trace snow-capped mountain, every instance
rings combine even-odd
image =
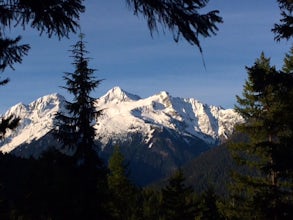
[[[154,159],[157,155],[157,161],[151,162],[163,164],[164,160],[173,154],[175,163],[170,165],[171,167],[182,163],[193,156],[217,144],[231,135],[234,125],[242,121],[241,117],[231,109],[226,110],[220,107],[206,105],[192,98],[185,99],[170,96],[167,92],[162,92],[147,98],[142,98],[124,91],[118,87],[114,87],[103,96],[97,100],[97,108],[103,110],[103,114],[98,118],[95,125],[96,131],[96,140],[106,156],[110,154],[112,145],[126,146],[121,150],[129,154],[127,159],[141,163],[149,164],[147,157]],[[39,155],[49,144],[53,145],[53,141],[48,134],[54,126],[54,116],[57,111],[64,111],[65,98],[58,94],[54,94],[42,97],[28,105],[18,104],[14,106],[6,112],[4,116],[13,114],[21,119],[20,124],[15,131],[8,133],[7,138],[0,143],[0,150],[3,152],[14,152],[22,156]]]
[[[143,133],[145,143],[152,147],[152,135],[156,129],[166,128],[172,130],[181,135],[198,137],[208,144],[215,144],[221,139],[225,139],[232,133],[234,125],[241,121],[241,117],[231,109],[226,110],[220,107],[205,105],[192,98],[186,99],[173,97],[164,91],[150,97],[143,99],[136,95],[133,95],[124,91],[118,87],[114,87],[103,96],[97,100],[97,108],[103,109],[103,114],[97,121],[96,127],[97,131],[97,137],[104,146],[108,144],[109,140],[127,138],[129,133]],[[4,116],[13,114],[21,119],[20,124],[16,130],[9,134],[7,138],[0,143],[2,152],[9,152],[22,144],[37,140],[49,132],[53,127],[53,120],[55,113],[64,107],[65,98],[58,94],[52,94],[38,99],[28,105],[18,104],[9,109]]]
[[[192,98],[186,99],[173,97],[164,91],[152,96],[148,98],[142,99],[138,96],[125,92],[118,87],[116,87],[100,98],[99,103],[104,112],[97,125],[97,134],[110,134],[111,137],[121,136],[127,136],[128,133],[139,132],[144,134],[146,143],[152,144],[151,140],[154,129],[167,128],[181,135],[198,137],[209,144],[215,144],[221,139],[226,139],[232,133],[235,123],[240,122],[242,118],[231,109],[226,110],[220,107],[205,105]],[[102,144],[108,143],[109,135],[100,137]]]
[[[64,97],[58,94],[52,94],[40,98],[33,102],[28,105],[20,103],[12,107],[5,113],[3,117],[13,115],[21,119],[19,124],[17,128],[13,131],[9,131],[6,138],[0,142],[0,151],[7,153],[12,151],[19,146],[23,144],[28,144],[33,141],[38,140],[44,136],[53,129],[53,120],[56,113],[64,106],[65,102]]]

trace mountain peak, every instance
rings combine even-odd
[[[13,106],[7,111],[6,112],[4,115],[6,116],[15,115],[17,116],[22,115],[26,113],[28,109],[28,105],[27,107],[26,105],[22,103],[19,103]]]
[[[104,104],[105,103],[116,101],[117,103],[121,102],[134,101],[138,100],[141,98],[139,96],[129,93],[120,88],[121,87],[116,86],[109,90],[105,95],[101,97],[101,100],[104,100]]]
[[[65,102],[65,98],[61,95],[57,93],[55,93],[41,97],[27,105],[28,104],[19,103],[13,106],[8,110],[7,109],[6,113],[3,115],[8,116],[12,114],[18,117],[22,117],[30,112],[35,111],[33,110],[43,111],[52,109],[57,107],[64,102]]]
[[[39,98],[35,101],[31,102],[28,106],[21,103],[16,105],[6,112],[7,115],[12,114],[19,118],[20,122],[16,129],[10,132],[4,140],[1,140],[0,145],[2,145],[1,150],[3,152],[10,152],[19,146],[23,144],[30,143],[39,139],[43,137],[50,132],[53,127],[53,122],[54,116],[65,103],[65,98],[59,94],[56,93],[48,95]]]
[[[166,91],[162,91],[158,93],[158,96],[163,99],[169,99],[171,97],[169,93]]]
[[[52,93],[54,94],[47,95],[39,98],[35,101],[29,104],[29,107],[31,110],[34,109],[41,111],[43,111],[46,109],[50,109],[55,107],[61,105],[59,104],[65,101],[65,98],[61,95],[57,93]]]
[[[117,94],[125,93],[125,91],[118,86],[116,86],[114,87],[108,91],[108,93],[112,93]]]

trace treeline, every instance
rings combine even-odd
[[[0,160],[1,185],[0,192],[0,218],[3,219],[196,219],[220,219],[221,215],[217,205],[219,199],[212,190],[205,192],[201,195],[195,194],[192,188],[184,184],[185,179],[183,174],[180,170],[173,175],[169,180],[166,186],[159,190],[147,189],[143,189],[136,186],[128,179],[128,170],[123,157],[118,147],[116,148],[109,162],[108,168],[99,169],[93,170],[77,165],[74,157],[65,155],[55,150],[47,151],[40,159],[23,159],[8,154],[4,155],[2,153]]]

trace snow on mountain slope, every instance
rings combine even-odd
[[[241,121],[241,117],[231,109],[226,110],[219,107],[205,105],[192,98],[188,99],[178,98],[171,97],[167,92],[160,92],[160,93],[145,99],[132,99],[128,96],[124,102],[110,102],[106,99],[110,96],[106,95],[100,98],[99,102],[105,109],[103,116],[99,121],[101,126],[97,126],[98,133],[109,134],[114,137],[122,134],[126,137],[128,132],[143,132],[146,136],[145,141],[148,142],[151,138],[154,127],[163,127],[175,130],[180,134],[195,136],[211,144],[215,143],[221,138],[226,139],[232,133],[234,124]],[[103,144],[107,142],[107,137],[104,137],[105,140],[102,139]],[[124,97],[124,95],[120,95],[120,97]],[[122,89],[120,92],[123,93]],[[112,91],[109,92],[111,95]]]
[[[65,99],[61,95],[57,94],[51,94],[38,99],[28,105],[20,103],[14,106],[5,113],[4,116],[8,116],[12,114],[21,119],[18,127],[13,131],[8,133],[6,138],[0,143],[2,153],[3,152],[9,152],[13,150],[20,145],[25,143],[29,143],[35,140],[39,139],[48,133],[53,127],[53,119],[56,112],[64,105]]]
[[[103,114],[97,121],[95,127],[97,131],[97,138],[105,147],[110,141],[113,143],[131,138],[128,133],[137,133],[142,134],[145,143],[152,148],[152,143],[153,133],[157,130],[168,129],[173,131],[180,135],[193,137],[197,137],[210,144],[215,144],[222,138],[226,138],[232,133],[234,124],[242,121],[240,116],[230,109],[226,110],[219,107],[205,105],[192,98],[187,99],[171,97],[167,92],[162,92],[147,98],[143,99],[136,95],[133,95],[124,91],[118,87],[114,87],[98,100],[97,109],[103,109]],[[56,112],[64,108],[65,99],[56,93],[51,95],[45,96],[28,105],[18,104],[6,112],[5,115],[13,114],[22,119],[20,124],[16,130],[8,134],[8,136],[4,141],[0,142],[1,152],[9,152],[13,150],[18,146],[25,143],[29,143],[42,137],[50,131],[53,127],[53,119]]]
[[[131,94],[122,90],[120,87],[114,87],[105,94],[102,98],[103,104],[108,103],[114,103],[125,102],[133,100],[139,100],[140,98],[139,96]]]

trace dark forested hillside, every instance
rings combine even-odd
[[[230,153],[225,145],[221,145],[221,146],[213,148],[210,150],[202,154],[186,164],[183,168],[184,172],[186,176],[186,183],[193,186],[196,192],[202,192],[212,186],[216,192],[221,195],[226,195],[228,189],[227,187],[229,183],[230,179],[230,171],[233,166],[233,164]]]

